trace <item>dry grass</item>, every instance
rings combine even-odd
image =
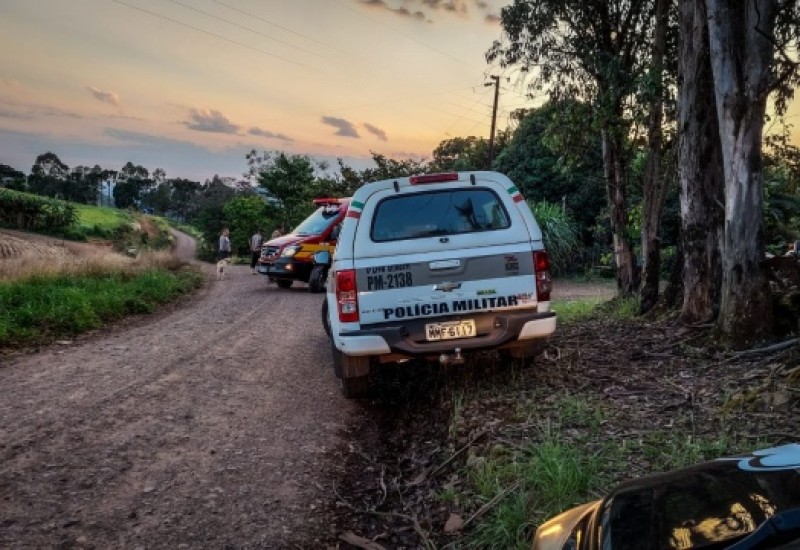
[[[22,246],[3,235],[6,254],[0,262],[0,281],[20,281],[35,277],[67,275],[73,276],[90,275],[100,275],[118,271],[137,272],[153,268],[161,268],[175,271],[187,264],[170,251],[155,251],[143,253],[134,258],[124,256],[105,247],[86,248],[79,253],[68,247],[45,243],[34,243],[15,239],[25,244]]]

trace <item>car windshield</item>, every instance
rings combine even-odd
[[[319,208],[301,223],[293,232],[295,235],[304,236],[321,235],[330,225],[334,223],[340,211],[341,205],[337,204],[326,205]]]
[[[776,513],[795,508],[800,504],[800,477],[792,470],[780,472],[750,473],[737,470],[720,470],[720,472],[706,471],[687,474],[666,484],[643,488],[618,494],[606,502],[602,521],[603,547],[615,550],[670,549],[714,549],[726,547],[750,533]],[[649,541],[647,546],[640,541]]]
[[[451,189],[395,196],[385,199],[378,204],[372,225],[371,238],[375,242],[448,235],[509,228],[510,224],[509,217],[501,201],[492,190],[484,188],[470,188],[468,189]]]

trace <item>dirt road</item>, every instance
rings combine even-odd
[[[345,477],[362,476],[369,487],[382,475],[377,463],[359,472],[346,471],[353,456],[386,455],[390,461],[415,440],[391,426],[404,423],[403,409],[386,402],[352,403],[341,397],[331,370],[328,343],[318,318],[322,296],[308,293],[304,285],[282,291],[242,266],[228,267],[226,281],[215,281],[212,266],[204,266],[210,281],[201,293],[173,310],[138,319],[122,327],[30,354],[0,360],[0,548],[323,548],[336,544],[338,534],[354,526],[336,515],[341,509],[333,490]],[[405,382],[390,391],[391,401],[407,402],[403,392],[415,395],[413,409],[429,406],[418,395],[437,385],[424,382],[409,391]],[[178,233],[179,255],[193,257],[193,240]],[[579,288],[556,296],[582,295]],[[605,284],[593,292],[607,292]]]
[[[136,321],[131,326],[0,362],[0,548],[169,548],[314,547],[317,537],[330,537],[330,528],[316,511],[327,497],[321,478],[342,440],[343,431],[357,406],[341,397],[329,367],[328,344],[318,318],[321,296],[309,294],[304,286],[287,292],[268,285],[262,276],[252,276],[246,266],[229,267],[227,280],[211,280],[202,294],[176,310]],[[182,236],[178,245],[183,255],[191,254],[192,241]]]

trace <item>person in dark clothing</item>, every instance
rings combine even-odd
[[[251,269],[251,274],[255,275],[256,273],[255,268],[257,264],[261,254],[261,249],[263,242],[262,230],[260,228],[250,237],[250,243],[251,261],[250,265]]]
[[[219,239],[218,250],[218,259],[221,260],[229,258],[231,254],[231,243],[229,237],[229,232],[228,228],[223,228]]]

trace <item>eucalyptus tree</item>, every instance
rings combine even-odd
[[[134,207],[138,205],[144,195],[153,187],[154,181],[152,180],[148,169],[140,165],[135,165],[129,160],[121,169],[118,173],[116,179],[116,183],[113,190],[114,201],[117,208],[123,208]]]
[[[670,35],[675,36],[676,27],[670,12],[671,0],[655,0],[653,19],[653,39],[650,62],[643,79],[642,101],[646,108],[647,144],[647,159],[643,183],[641,240],[643,265],[640,307],[641,313],[650,310],[658,301],[661,266],[661,242],[660,238],[661,220],[668,189],[674,178],[669,174],[665,174],[665,139],[664,135],[665,115],[665,102],[671,100],[670,92],[673,88],[670,76],[676,74],[671,47],[675,40],[669,40]]]
[[[705,0],[682,0],[679,9],[680,28],[678,112],[678,168],[681,210],[681,244],[683,255],[682,281],[683,287],[682,321],[689,324],[714,322],[718,314],[722,267],[720,251],[724,216],[723,170],[719,134],[719,128],[715,105],[714,84],[710,61]]]
[[[103,176],[103,170],[98,164],[91,168],[87,166],[78,166],[73,168],[70,173],[64,189],[64,198],[69,200],[87,204],[96,203],[98,199]]]
[[[56,197],[63,195],[65,185],[69,176],[69,166],[62,162],[58,156],[52,152],[48,152],[43,154],[38,155],[32,168],[28,181],[28,185],[31,192],[38,194]]]
[[[772,325],[772,305],[767,281],[759,265],[764,256],[763,207],[764,178],[763,133],[769,95],[773,93],[777,112],[782,113],[800,80],[797,60],[789,52],[800,46],[800,15],[797,0],[705,0],[708,28],[710,61],[714,83],[716,112],[718,118],[725,192],[724,230],[722,236],[722,281],[720,307],[717,326],[725,340],[734,345],[746,345],[768,335]]]
[[[530,87],[535,90],[548,90],[552,99],[572,98],[589,103],[594,107],[591,123],[599,130],[601,137],[605,181],[613,234],[614,259],[617,265],[617,280],[620,293],[629,294],[636,290],[638,279],[634,254],[628,233],[628,154],[626,144],[631,128],[630,106],[635,97],[639,81],[648,66],[652,36],[654,0],[619,0],[611,2],[587,2],[583,0],[514,0],[513,4],[502,9],[501,20],[504,36],[493,44],[487,53],[488,62],[499,60],[501,66],[520,66],[523,75],[530,76]]]

